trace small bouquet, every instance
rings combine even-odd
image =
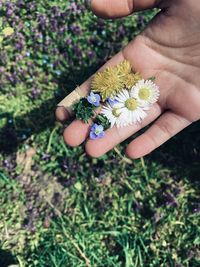
[[[132,70],[130,62],[126,60],[113,67],[109,67],[102,71],[97,72],[93,77],[91,84],[91,90],[87,96],[81,98],[72,105],[72,109],[77,119],[87,122],[92,118],[93,124],[90,131],[90,139],[95,139],[102,138],[105,134],[105,130],[111,127],[123,127],[139,123],[147,116],[147,112],[154,103],[158,101],[159,95],[159,88],[154,82],[155,78],[153,77],[146,80],[137,72],[135,74]]]

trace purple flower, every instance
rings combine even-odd
[[[195,213],[200,213],[200,208],[196,208],[192,211]]]
[[[102,125],[97,125],[99,124],[94,123],[91,128],[90,133],[90,139],[94,140],[100,138],[104,137],[105,135],[104,129]]]
[[[51,157],[49,154],[45,154],[45,152],[42,156],[42,160],[47,161],[49,161]]]
[[[13,10],[12,9],[8,9],[6,13],[6,14],[9,18],[13,13]]]
[[[166,199],[166,204],[167,206],[171,206],[176,207],[178,205],[176,200],[174,196],[169,193],[164,193],[165,201]]]
[[[70,26],[71,31],[75,34],[80,34],[81,33],[81,29],[79,25],[73,24]]]
[[[193,210],[194,213],[200,213],[200,204],[199,203],[195,203],[195,206]]]
[[[32,99],[36,99],[40,96],[41,92],[39,89],[35,88],[34,87],[31,91],[31,97]]]
[[[117,98],[108,98],[107,100],[110,106],[112,107],[117,103],[119,102],[115,99]]]
[[[22,50],[23,48],[23,43],[22,42],[18,42],[17,44],[16,42],[15,48],[18,50]]]
[[[66,44],[69,45],[70,45],[72,44],[72,40],[70,38],[66,40]]]
[[[18,0],[17,5],[19,6],[24,5],[24,1],[22,0]]]
[[[99,94],[94,94],[92,91],[88,97],[87,96],[87,101],[93,105],[97,107],[100,106],[100,102],[101,98]]]
[[[89,51],[87,54],[90,59],[93,59],[95,55],[96,54],[92,51]]]
[[[9,159],[5,159],[3,162],[5,167],[8,169],[16,168],[15,167],[13,163],[12,163],[10,159],[8,160]]]
[[[75,54],[77,57],[81,57],[82,55],[81,49],[76,45],[74,45],[73,48],[73,50]]]

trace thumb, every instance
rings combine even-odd
[[[90,5],[93,12],[98,16],[104,18],[117,18],[127,16],[133,13],[133,12],[147,9],[155,7],[159,7],[159,5],[162,0],[89,0]]]

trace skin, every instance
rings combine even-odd
[[[158,1],[154,0],[92,0],[91,5],[92,11],[98,16],[105,18],[116,18],[129,15],[136,11],[157,7],[161,8],[161,12],[157,15],[143,32],[126,46],[126,47],[103,66],[103,68],[109,65],[114,66],[124,59],[126,59],[130,61],[134,70],[139,71],[145,79],[156,75],[156,83],[160,88],[160,97],[158,102],[154,105],[141,125],[134,125],[117,129],[116,127],[107,130],[104,138],[96,140],[88,140],[86,143],[86,151],[90,156],[97,157],[101,156],[145,126],[153,122],[152,126],[129,144],[126,150],[126,154],[131,158],[138,158],[150,153],[179,132],[194,122],[200,119],[200,3],[196,0],[163,0]],[[90,125],[75,120],[65,129],[63,134],[64,140],[67,144],[73,147],[80,145],[88,136]],[[62,106],[56,109],[56,115],[57,119],[63,122],[69,118],[69,114]],[[90,87],[91,78],[81,85],[82,91],[88,91]]]

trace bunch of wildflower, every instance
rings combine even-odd
[[[80,108],[74,110],[77,118],[85,121],[92,117],[95,119],[95,112],[96,108],[101,106],[100,114],[96,118],[96,123],[93,124],[91,128],[90,137],[92,139],[102,138],[105,134],[104,129],[111,127],[123,127],[139,123],[143,121],[147,115],[147,112],[154,103],[158,101],[159,95],[159,87],[154,83],[152,78],[145,80],[141,77],[140,73],[133,73],[130,62],[124,60],[123,62],[113,67],[109,67],[102,71],[95,74],[92,82],[90,95],[83,99],[75,106]]]

